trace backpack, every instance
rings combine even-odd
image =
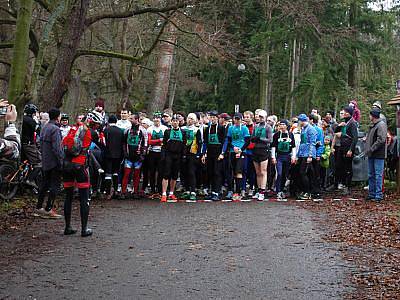
[[[87,130],[82,126],[80,126],[76,131],[70,130],[67,136],[65,137],[63,142],[64,146],[64,152],[67,158],[68,157],[75,157],[80,155],[84,149],[83,146],[83,140]]]

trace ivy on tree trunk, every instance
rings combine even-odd
[[[21,0],[20,2],[17,19],[15,38],[13,49],[13,54],[8,94],[8,100],[12,103],[14,103],[18,106],[23,105],[23,94],[26,80],[28,61],[30,40],[29,35],[32,13],[33,0]]]

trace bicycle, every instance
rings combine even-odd
[[[17,193],[18,189],[24,189],[27,187],[31,189],[35,194],[37,194],[42,181],[42,173],[39,168],[37,175],[33,179],[33,183],[28,180],[33,170],[38,168],[33,167],[26,159],[18,167],[18,163],[10,161],[1,162],[0,167],[0,198],[7,201],[12,199]]]

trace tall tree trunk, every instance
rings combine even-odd
[[[348,78],[348,85],[353,89],[355,89],[357,84],[357,55],[358,55],[356,47],[352,47],[352,54],[353,52],[352,58],[353,60],[349,63]],[[358,7],[357,0],[353,0],[350,4],[349,17],[349,27],[355,29],[356,23],[357,17]],[[354,33],[352,35],[354,42],[357,40],[357,33],[354,29]]]
[[[287,117],[288,117],[288,109],[290,100],[291,80],[292,68],[292,56],[293,54],[291,49],[289,47],[289,58],[288,73],[287,77],[288,79],[288,85],[289,91],[286,96],[285,99],[284,112],[284,116]],[[291,114],[289,117],[292,117]]]
[[[270,106],[270,84],[271,82],[269,78],[270,66],[270,41],[268,37],[264,42],[263,47],[262,60],[262,70],[260,74],[260,91],[261,107],[269,114],[271,109]],[[264,14],[267,20],[269,26],[271,25],[272,13],[272,1],[265,1],[263,6],[264,10]]]
[[[56,8],[50,16],[48,21],[45,26],[43,30],[42,39],[40,43],[37,55],[35,61],[34,68],[32,73],[31,82],[30,86],[33,100],[36,102],[38,95],[38,84],[40,71],[43,61],[45,51],[47,46],[49,42],[49,37],[55,23],[60,16],[63,12],[65,7],[65,1],[61,0]]]
[[[167,99],[170,82],[171,71],[175,49],[175,45],[177,40],[177,30],[175,26],[171,23],[169,23],[165,31],[166,36],[165,39],[168,42],[161,42],[159,48],[158,58],[156,70],[155,75],[155,83],[154,87],[153,96],[148,106],[148,112],[151,113],[155,111],[164,109]]]
[[[43,109],[48,109],[53,106],[60,107],[62,106],[62,99],[67,91],[69,83],[71,79],[71,69],[74,61],[75,55],[80,43],[81,38],[85,29],[85,20],[89,5],[90,0],[72,0],[68,21],[66,23],[61,42],[57,52],[57,58],[53,72],[45,83],[41,97],[40,96]]]
[[[291,76],[290,95],[291,95],[290,106],[290,117],[292,117],[294,112],[294,96],[293,94],[295,86],[296,63],[297,51],[297,42],[296,37],[293,41],[293,49],[292,54],[293,52],[292,59],[292,64],[291,71],[292,69]]]
[[[0,95],[7,95],[11,63],[11,51],[7,49],[1,49],[0,70]],[[0,26],[0,43],[9,41],[12,37],[12,33],[7,26]],[[0,7],[6,8],[8,5],[8,0],[0,0]],[[4,19],[8,18],[8,14],[0,9],[0,19]]]
[[[269,101],[269,91],[270,91],[269,87],[270,81],[268,78],[269,71],[270,67],[270,57],[269,53],[266,53],[264,57],[262,58],[262,62],[261,66],[262,70],[260,72],[260,91],[261,107],[269,113],[270,108]]]
[[[24,91],[28,64],[30,39],[29,38],[29,32],[31,23],[33,0],[20,0],[17,20],[12,62],[8,93],[8,100],[13,103],[17,104],[18,106],[23,105],[22,95]]]
[[[272,80],[268,79],[268,95],[267,99],[268,103],[268,110],[266,110],[268,114],[271,114],[276,113],[273,101],[272,93],[273,89],[273,84]]]

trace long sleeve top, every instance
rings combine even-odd
[[[309,157],[316,158],[316,148],[317,136],[317,132],[315,128],[309,124],[306,125],[306,126],[302,128],[301,133],[301,139],[298,152],[297,155],[299,158]]]

